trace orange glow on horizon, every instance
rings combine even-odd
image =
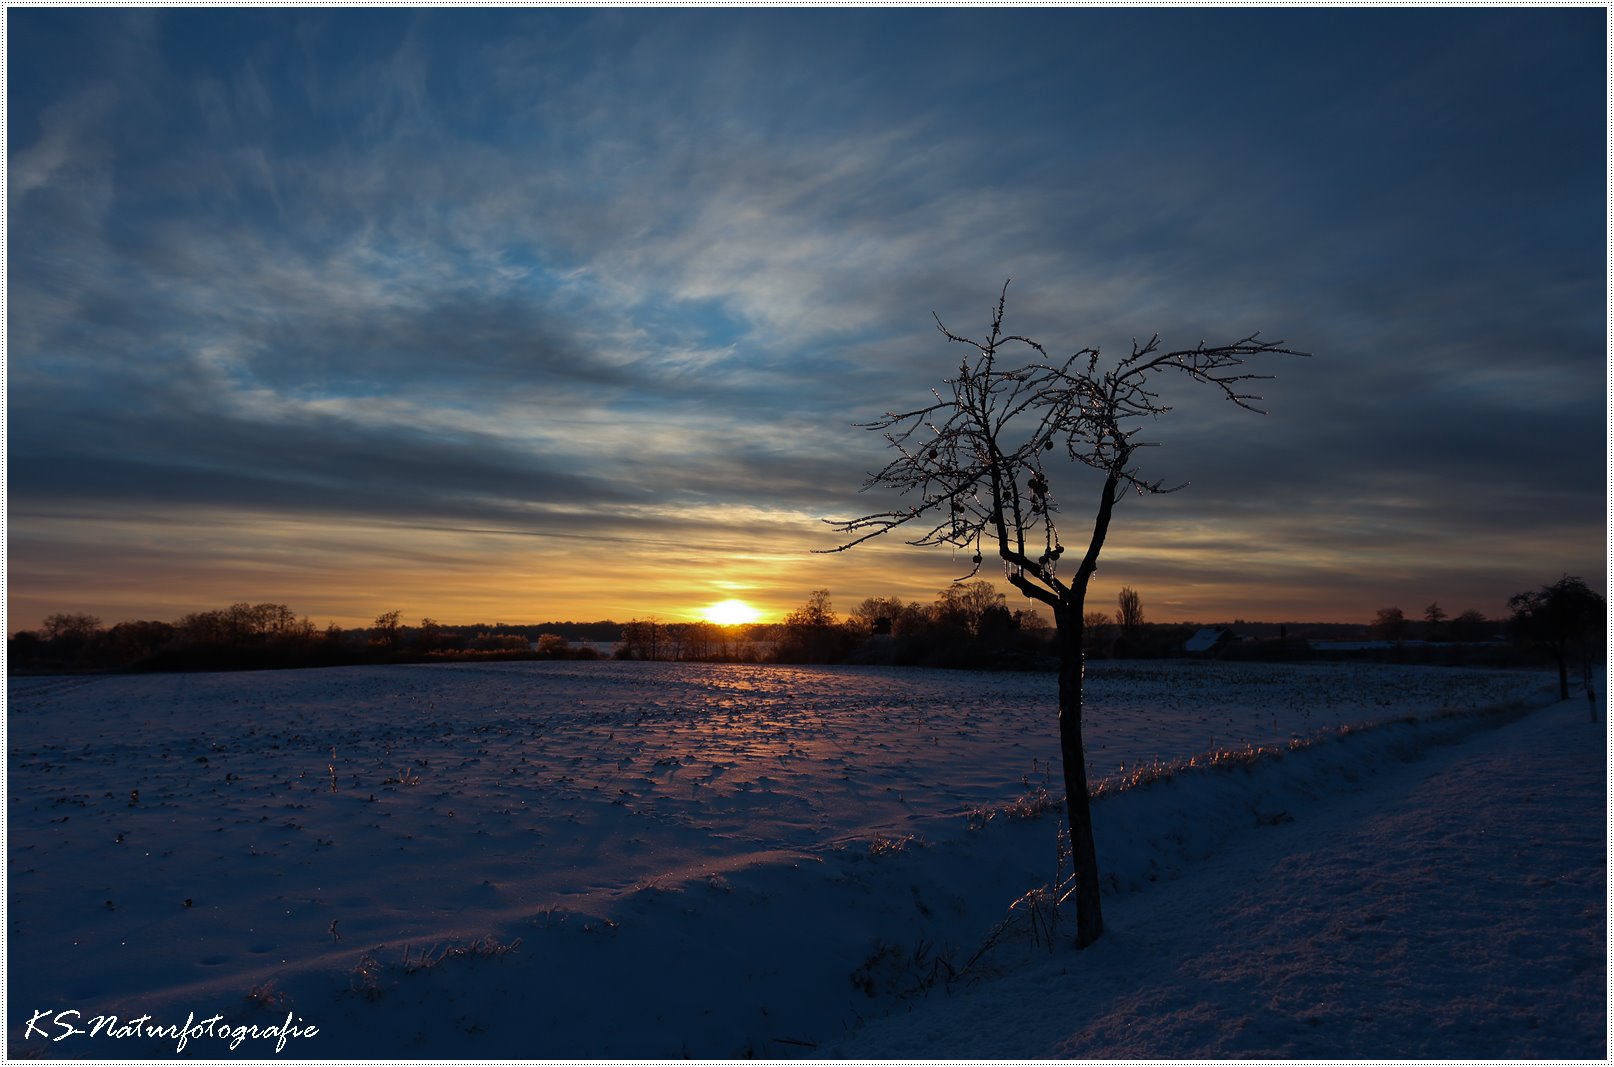
[[[611,530],[612,574],[602,582],[596,545],[505,530],[460,529],[218,510],[159,513],[110,521],[97,515],[37,517],[9,529],[8,618],[11,631],[35,627],[52,613],[83,612],[110,626],[136,620],[176,621],[187,613],[221,609],[238,602],[283,604],[318,627],[364,628],[383,612],[398,610],[407,626],[429,617],[445,625],[519,626],[571,621],[700,620],[725,626],[781,620],[818,589],[830,590],[836,615],[848,616],[866,596],[928,605],[968,568],[960,559],[890,541],[845,554],[815,554],[824,544],[805,521],[744,515],[723,522],[745,524],[749,539],[737,544],[727,526],[681,542]],[[1379,607],[1431,602],[1502,618],[1508,596],[1533,584],[1501,548],[1481,548],[1459,566],[1407,552],[1368,561],[1357,540],[1344,548],[1311,543],[1305,527],[1175,527],[1140,511],[1109,548],[1086,601],[1091,610],[1112,611],[1122,584],[1139,590],[1149,622],[1370,622]],[[1004,593],[1012,610],[1035,607],[1008,586],[995,565],[978,574]],[[1371,583],[1361,577],[1373,565],[1381,570]]]
[[[719,625],[728,626],[749,624],[760,620],[760,612],[745,602],[735,599],[728,599],[708,606],[702,610],[702,618],[706,621]]]

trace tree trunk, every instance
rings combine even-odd
[[[1084,666],[1081,608],[1079,604],[1074,608],[1056,612],[1059,658],[1059,712],[1061,756],[1074,871],[1077,920],[1077,948],[1084,948],[1096,941],[1103,931],[1099,879],[1091,817],[1082,728]]]
[[[1591,658],[1589,646],[1584,641],[1581,648],[1582,664],[1582,678],[1588,706],[1590,721],[1597,722],[1596,697],[1593,686],[1593,679]]]

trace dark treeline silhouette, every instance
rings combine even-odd
[[[1050,626],[1033,612],[1008,610],[1004,595],[993,590],[989,582],[975,581],[943,590],[932,604],[906,603],[897,598],[866,598],[844,619],[835,613],[828,590],[816,590],[781,622],[727,627],[704,623],[666,623],[638,620],[625,623],[616,658],[808,664],[873,664],[973,668],[1037,668],[1052,654]]]
[[[620,639],[613,652],[614,658],[625,660],[650,660],[708,662],[770,662],[778,642],[779,624],[761,623],[725,626],[703,621],[669,623],[654,619],[644,620],[634,619],[621,625]]]
[[[86,614],[52,614],[39,629],[12,634],[7,643],[8,673],[243,670],[468,659],[598,658],[597,644],[613,645],[621,638],[622,626],[615,622],[447,625],[426,617],[417,625],[404,624],[398,611],[385,612],[366,628],[319,627],[282,604],[235,604],[228,608],[189,614],[173,622],[133,621],[104,628],[99,618]]]
[[[1511,617],[1495,621],[1470,608],[1451,618],[1433,602],[1420,621],[1408,620],[1396,609],[1385,609],[1367,623],[1232,622],[1215,624],[1147,622],[1139,593],[1123,587],[1114,615],[1095,610],[1084,613],[1081,650],[1087,659],[1146,659],[1184,657],[1238,661],[1354,660],[1442,665],[1515,667],[1557,664],[1563,677],[1572,658],[1589,674],[1589,664],[1604,661],[1604,602],[1577,579],[1568,579],[1510,600]],[[774,631],[775,648],[765,657],[775,662],[876,664],[979,669],[1057,669],[1055,630],[1037,612],[1011,609],[989,581],[975,580],[946,588],[931,605],[891,598],[867,598],[842,620],[833,614],[828,591],[816,591]]]
[[[929,604],[892,597],[866,597],[844,617],[835,614],[829,591],[816,590],[781,622],[740,625],[649,620],[579,622],[442,624],[428,617],[411,626],[390,610],[364,628],[319,627],[280,604],[237,604],[225,609],[189,614],[173,622],[137,621],[106,627],[94,615],[65,613],[48,616],[38,630],[18,632],[7,641],[9,673],[232,670],[493,659],[594,659],[913,666],[968,669],[1057,670],[1055,631],[1038,612],[1009,608],[1005,596],[984,579],[948,586]],[[1387,607],[1366,623],[1155,623],[1146,621],[1141,595],[1124,587],[1115,614],[1089,610],[1083,621],[1083,654],[1091,659],[1205,658],[1262,661],[1347,659],[1454,665],[1517,666],[1555,664],[1566,688],[1571,661],[1589,678],[1590,664],[1604,662],[1606,604],[1580,580],[1568,578],[1510,599],[1511,617],[1494,621],[1471,609],[1451,617],[1432,602],[1418,621]]]

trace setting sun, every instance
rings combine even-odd
[[[730,599],[707,606],[702,613],[704,620],[720,625],[741,625],[756,622],[761,615],[756,609],[740,600]]]

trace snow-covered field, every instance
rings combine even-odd
[[[1368,825],[1378,787],[1540,720],[1580,731],[1567,758],[1595,759],[1596,808],[1581,873],[1548,875],[1563,898],[1546,928],[1572,941],[1548,977],[1583,976],[1562,1006],[1529,1005],[1546,1029],[1493,1055],[1603,1056],[1606,1045],[1584,1008],[1606,1004],[1604,919],[1603,726],[1548,704],[1546,674],[1359,665],[1096,664],[1089,674],[1087,729],[1110,936],[1086,954],[1046,942],[1047,906],[1022,895],[1057,878],[1056,814],[1033,817],[1058,792],[1052,676],[895,670],[584,662],[367,668],[234,674],[8,680],[7,1029],[11,1054],[90,1057],[171,1056],[329,1059],[911,1056],[1147,1053],[1147,1045],[1077,1017],[1061,1032],[1097,1038],[1027,1051],[1025,1025],[997,1026],[1002,991],[1036,974],[1041,987],[1128,980],[1111,955],[1167,960],[1208,948],[1171,921],[1207,904],[1205,874],[1229,861],[1291,856],[1301,835],[1362,806],[1344,826]],[[1172,1054],[1440,1056],[1444,1046],[1340,1047],[1363,1028],[1353,1004],[1271,1004],[1246,1009],[1301,1020],[1242,1046],[1202,1018]],[[1366,885],[1292,901],[1318,924],[1350,922]],[[1223,978],[1251,966],[1234,952],[1199,988],[1201,1011],[1227,1011]],[[1301,963],[1333,934],[1295,920],[1281,930]],[[1456,1014],[1495,1020],[1495,1003],[1467,990]],[[1207,753],[1276,747],[1283,758],[1206,760]],[[981,1008],[965,1035],[940,1023],[971,1003]],[[163,1036],[121,1035],[139,1018]],[[1450,1055],[1472,1055],[1455,1030]],[[1545,788],[1542,805],[1572,803]],[[1290,888],[1308,884],[1299,858]]]

